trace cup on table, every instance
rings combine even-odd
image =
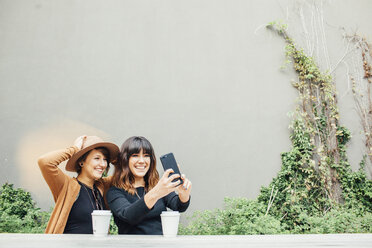
[[[106,236],[108,235],[111,217],[111,215],[112,215],[110,210],[94,210],[91,215],[92,215],[93,234],[96,236]]]
[[[160,216],[161,216],[161,218],[163,234],[164,237],[175,237],[177,236],[179,221],[180,217],[180,213],[177,211],[163,211]]]

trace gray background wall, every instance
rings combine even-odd
[[[295,13],[304,1],[254,0],[186,0],[124,1],[72,0],[58,1],[36,0],[0,0],[0,115],[1,129],[0,156],[1,166],[0,183],[11,182],[30,191],[40,207],[47,209],[53,205],[52,196],[37,167],[36,158],[46,152],[71,145],[77,136],[84,134],[101,136],[114,142],[120,146],[125,139],[134,135],[143,135],[151,141],[158,156],[171,151],[175,153],[182,170],[193,182],[192,203],[189,213],[197,209],[221,208],[224,196],[256,198],[262,185],[267,185],[280,169],[280,153],[290,149],[288,112],[294,109],[297,93],[289,82],[297,78],[291,69],[283,71],[279,69],[285,60],[283,39],[263,27],[268,22],[281,19],[289,24],[290,31],[297,36],[299,45],[306,45],[306,37],[301,34],[302,28]],[[358,32],[372,41],[372,25],[370,17],[372,1],[368,0],[324,1],[325,27],[331,63],[335,66],[345,48],[339,27]],[[349,147],[349,158],[355,169],[363,155],[360,128],[346,76],[345,68],[341,65],[334,73],[340,96],[341,122],[350,128],[354,136]]]

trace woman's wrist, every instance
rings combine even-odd
[[[145,193],[144,200],[144,201],[147,207],[150,209],[155,205],[158,200],[159,199],[157,195],[158,195],[155,188],[151,190],[146,194]]]
[[[181,202],[184,203],[188,202],[190,198],[190,195],[189,194],[183,195],[185,194],[180,194],[178,195]]]

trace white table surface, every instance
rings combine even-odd
[[[67,234],[57,235],[35,234],[0,234],[0,248],[56,248],[63,248],[94,247],[100,248],[109,247],[124,247],[128,248],[135,247],[162,247],[183,248],[190,247],[194,248],[199,247],[205,248],[234,247],[329,247],[365,247],[372,248],[372,234],[337,234],[315,235],[258,235],[236,236],[178,236],[174,238],[166,238],[161,236],[125,235],[110,235],[106,237],[96,237],[92,235],[79,235]]]

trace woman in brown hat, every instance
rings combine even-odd
[[[44,155],[38,159],[38,163],[43,176],[50,188],[56,203],[45,232],[52,234],[68,233],[89,234],[93,234],[91,213],[95,210],[104,209],[104,204],[103,195],[110,185],[111,178],[101,178],[108,167],[109,163],[116,159],[120,149],[114,143],[105,142],[100,138],[96,136],[80,136],[75,141],[73,146],[68,148],[51,152]],[[58,166],[61,162],[68,160],[66,167],[66,171],[73,171],[78,173],[77,177],[73,178],[65,174]]]

